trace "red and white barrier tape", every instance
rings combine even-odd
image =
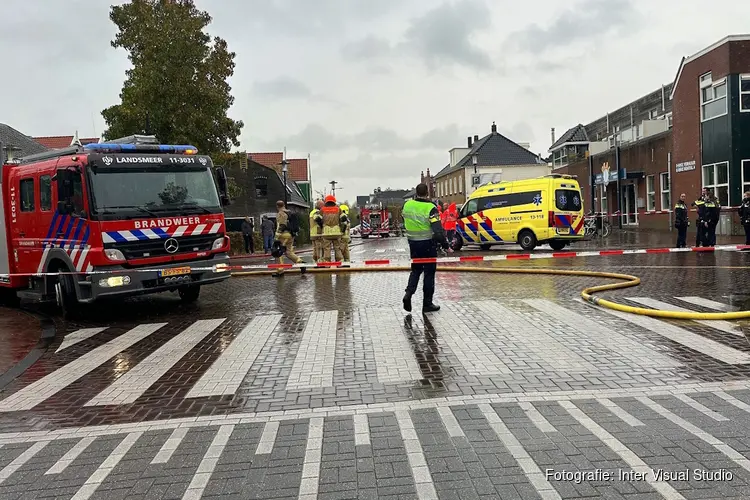
[[[458,263],[468,262],[529,260],[607,256],[701,252],[750,250],[750,245],[718,245],[713,247],[659,248],[607,250],[556,252],[460,256],[429,258],[401,259],[370,259],[359,262],[333,262],[286,264],[273,263],[261,265],[230,265],[225,267],[219,266],[192,268],[192,272],[215,272],[261,270],[274,270],[302,268],[372,267],[394,265]],[[143,268],[114,271],[69,272],[0,274],[0,278],[56,276],[67,275],[126,275],[144,272],[159,272],[165,269],[147,269]]]

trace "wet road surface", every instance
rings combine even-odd
[[[579,302],[579,290],[608,280],[572,277],[439,273],[436,300],[444,308],[436,314],[407,316],[399,307],[407,276],[402,273],[343,274],[239,278],[205,289],[197,305],[181,305],[175,296],[166,295],[97,306],[82,320],[58,323],[59,337],[43,357],[0,394],[0,499],[31,498],[528,498],[749,498],[750,490],[750,346],[745,336],[746,322],[702,322],[654,319],[615,313]],[[749,252],[718,252],[711,254],[634,255],[537,261],[477,263],[486,267],[547,267],[615,271],[641,276],[642,286],[602,294],[629,305],[702,311],[747,310]],[[352,259],[407,256],[405,239],[371,240],[352,251]],[[612,247],[657,246],[661,241],[625,235],[612,240]],[[672,473],[654,478],[651,469]]]

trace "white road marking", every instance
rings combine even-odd
[[[612,401],[608,399],[604,398],[599,398],[595,400],[607,409],[616,416],[632,427],[639,426],[645,426],[645,424]]]
[[[730,312],[737,309],[727,304],[695,296],[688,296],[686,297],[675,297],[679,300],[692,304],[719,311]]]
[[[46,472],[45,475],[54,474],[58,474],[62,472],[82,453],[90,446],[96,438],[94,437],[84,437],[77,443]]]
[[[427,465],[426,459],[408,411],[406,410],[398,410],[395,414],[400,430],[409,463],[415,483],[417,497],[420,499],[437,499],[437,495],[432,476]]]
[[[519,402],[519,406],[523,409],[527,416],[536,427],[543,432],[548,433],[558,432],[556,428],[536,409],[532,403],[528,402]]]
[[[106,327],[101,328],[92,328],[80,329],[65,335],[61,344],[55,352],[59,352],[69,347],[100,333],[106,329]]]
[[[188,430],[187,428],[176,428],[162,446],[156,456],[152,459],[151,464],[167,463],[173,454],[179,446],[186,435]]]
[[[127,372],[89,401],[83,406],[91,406],[112,405],[133,403],[150,387],[171,369],[173,365],[183,357],[202,340],[217,328],[224,322],[225,318],[209,320],[198,320],[180,334],[174,337],[151,354]]]
[[[465,437],[465,434],[462,428],[461,428],[450,407],[438,407],[437,410],[446,429],[450,437]]]
[[[256,316],[236,337],[195,384],[187,394],[186,398],[194,398],[218,395],[234,395],[271,335],[281,320],[282,315],[267,315],[265,316]]]
[[[353,415],[355,446],[360,445],[370,445],[369,423],[367,415],[360,414],[360,415]]]
[[[86,500],[92,496],[98,488],[105,480],[116,466],[140,437],[143,432],[134,432],[127,435],[118,445],[93,474],[89,477],[81,488],[76,493],[71,500]]]
[[[31,459],[49,443],[49,441],[38,441],[22,453],[10,463],[1,470],[0,471],[0,485]]]
[[[255,455],[268,454],[272,452],[274,446],[280,423],[277,421],[271,421],[266,423],[257,447]]]
[[[661,301],[644,297],[635,297],[626,299],[654,309],[658,309],[670,311],[683,312],[688,312],[692,313],[696,311],[680,307]],[[690,320],[696,323],[716,329],[726,333],[738,336],[744,336],[739,329],[737,324],[722,320]]]
[[[95,369],[116,355],[132,346],[166,325],[166,323],[159,323],[155,324],[142,324],[105,344],[94,349],[11,395],[0,402],[0,412],[18,411],[31,409]]]
[[[423,378],[412,349],[402,330],[403,323],[392,309],[361,308],[358,313],[365,319],[361,323],[366,332],[362,332],[366,338],[370,339],[374,355],[377,380],[381,383],[391,383],[403,381],[419,380]]]
[[[689,406],[709,417],[717,421],[727,421],[730,420],[719,413],[708,408],[704,405],[698,402],[686,395],[682,394],[678,394],[674,396],[674,397],[683,402]]]
[[[219,429],[212,442],[205,454],[184,495],[182,500],[201,498],[202,494],[206,487],[224,449],[229,440],[235,425],[222,425]]]
[[[298,351],[291,369],[287,385],[287,390],[291,390],[328,387],[333,386],[333,376],[335,357],[338,311],[311,312],[301,340]]]
[[[320,472],[322,447],[323,445],[323,417],[315,417],[310,419],[309,424],[309,428],[300,487],[298,499],[311,500],[317,498]]]

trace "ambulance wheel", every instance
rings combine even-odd
[[[529,251],[533,250],[537,246],[537,241],[536,237],[532,231],[528,230],[525,230],[520,233],[518,237],[518,241],[520,245],[524,250]]]
[[[484,244],[479,246],[482,251],[488,251],[491,249],[492,245],[488,244]]]
[[[199,297],[200,293],[200,285],[190,285],[178,289],[178,293],[181,300],[185,303],[191,303],[197,301]]]
[[[555,240],[552,240],[548,242],[550,246],[553,250],[558,251],[563,250],[567,244],[563,241]]]

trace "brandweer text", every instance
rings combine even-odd
[[[186,225],[200,224],[201,222],[199,217],[177,217],[179,218],[158,219],[135,221],[135,229],[144,229],[158,227],[166,227]]]

